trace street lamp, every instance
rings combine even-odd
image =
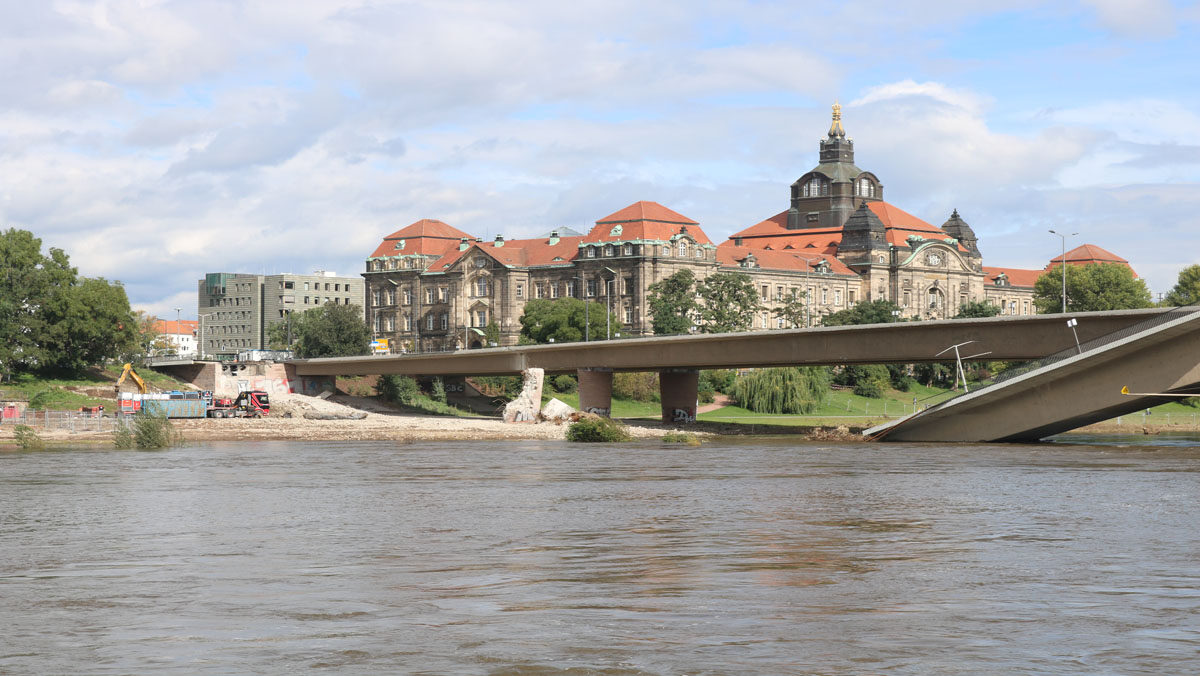
[[[824,260],[819,257],[815,259],[797,254],[792,254],[806,262],[805,271],[805,321],[806,327],[811,327],[811,305],[812,299],[809,290],[810,281],[809,272],[813,260]]]
[[[1065,240],[1067,236],[1075,236],[1079,234],[1078,232],[1067,234],[1057,232],[1051,228],[1050,233],[1059,236],[1062,242],[1062,258],[1060,262],[1062,269],[1062,311],[1065,315],[1067,311],[1066,302],[1066,270],[1065,247]]]
[[[174,352],[178,355],[182,346],[182,333],[180,325],[180,319],[181,307],[175,307],[177,315],[177,320],[175,330],[175,336],[171,343],[176,348]]]
[[[204,356],[204,318],[213,316],[213,312],[208,314],[198,314],[199,326],[199,342],[197,348],[197,355],[200,360],[203,360]]]

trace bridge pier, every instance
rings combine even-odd
[[[611,368],[595,367],[593,368],[578,368],[577,373],[580,408],[581,412],[588,412],[607,417],[611,417],[611,403],[613,372]]]
[[[694,423],[697,415],[698,383],[699,373],[698,369],[688,369],[672,368],[659,371],[662,423],[667,424]]]

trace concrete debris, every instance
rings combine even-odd
[[[506,423],[521,422],[537,422],[540,411],[540,406],[544,375],[544,369],[535,367],[523,370],[523,387],[521,393],[506,405],[503,412],[503,418]]]
[[[574,408],[556,398],[552,398],[541,410],[541,417],[543,420],[560,422],[564,420],[569,420],[571,415],[576,412]]]

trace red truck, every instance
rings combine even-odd
[[[208,417],[215,418],[228,418],[247,417],[260,418],[269,414],[270,407],[268,393],[260,390],[253,390],[240,392],[235,399],[224,398],[212,399],[207,410]]]

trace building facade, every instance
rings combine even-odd
[[[155,319],[154,329],[166,343],[169,352],[182,357],[191,358],[197,356],[197,342],[198,322],[187,320],[171,320]]]
[[[517,343],[524,304],[533,299],[571,297],[601,302],[619,317],[621,336],[652,334],[648,305],[649,287],[682,269],[690,269],[699,281],[717,272],[738,271],[751,276],[762,306],[753,322],[753,330],[795,328],[774,314],[795,294],[804,297],[806,326],[819,324],[822,316],[879,298],[897,303],[904,319],[951,319],[967,302],[992,301],[1006,314],[1032,314],[1033,282],[1043,271],[985,267],[975,231],[955,210],[939,228],[884,201],[880,178],[855,166],[854,144],[842,127],[840,106],[834,105],[832,125],[818,148],[819,164],[791,185],[787,209],[714,244],[695,221],[652,201],[640,201],[599,220],[583,235],[556,230],[540,238],[507,241],[502,235],[489,242],[436,220],[421,220],[386,236],[366,262],[366,319],[377,337],[389,339],[394,350],[431,351],[483,346],[484,327],[495,320],[503,346]]]
[[[267,328],[274,324],[288,321],[292,313],[298,313],[326,304],[364,306],[364,281],[360,278],[336,276],[333,272],[317,271],[311,275],[282,274],[260,275],[233,273],[208,273],[198,284],[198,320],[197,336],[200,357],[230,358],[243,351],[268,349]]]

